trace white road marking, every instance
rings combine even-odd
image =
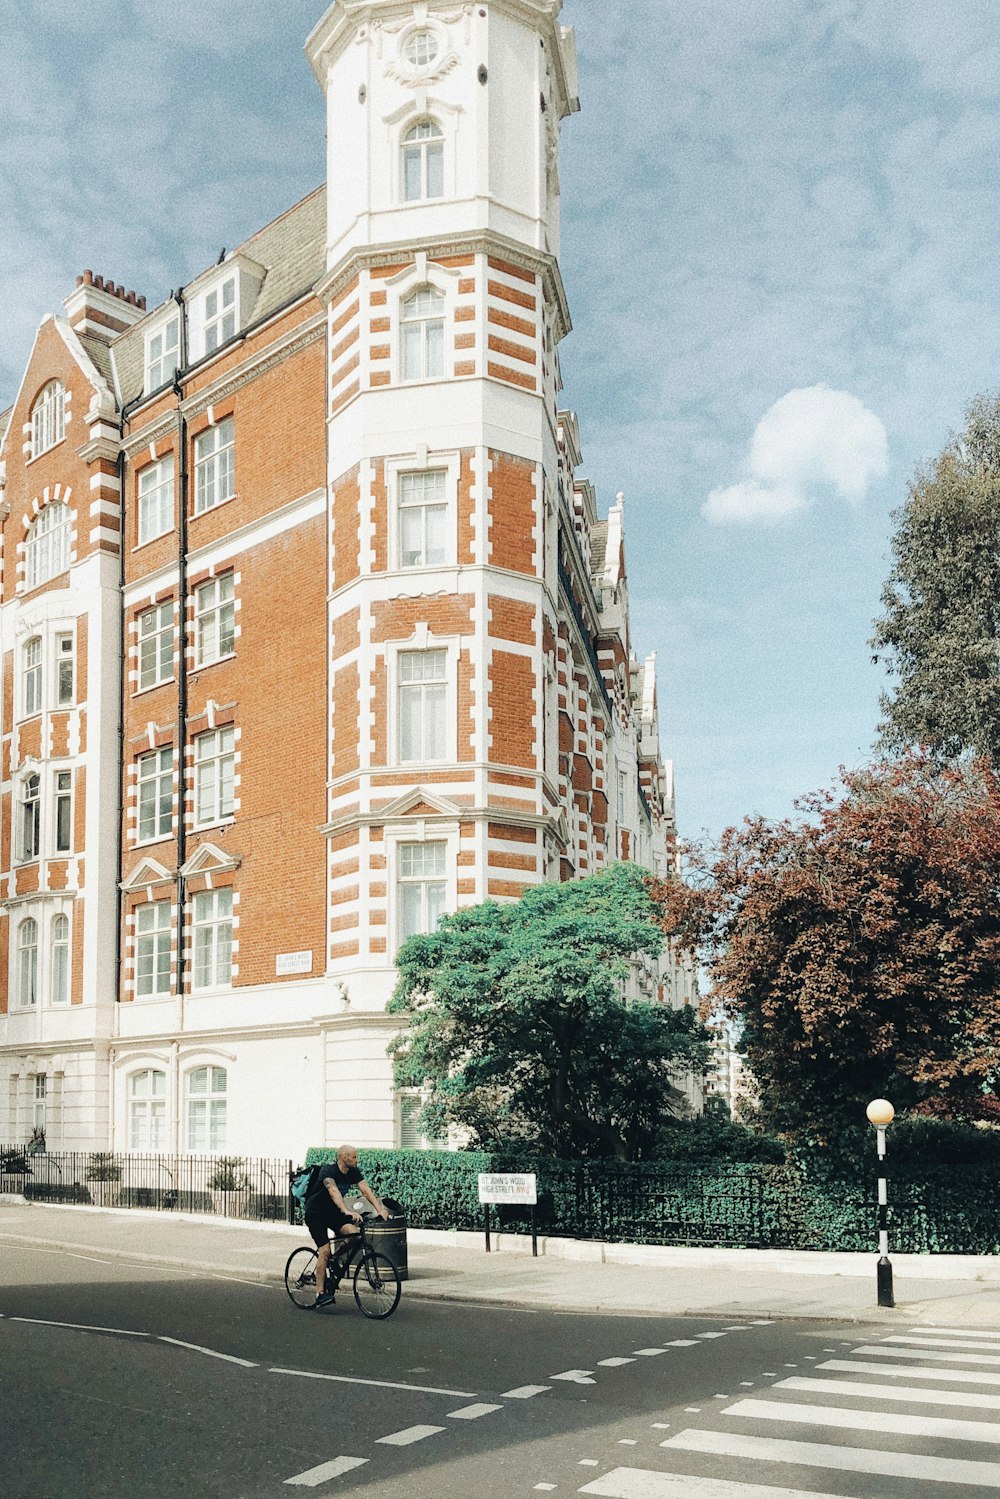
[[[900,1378],[946,1380],[950,1383],[964,1383],[1000,1386],[1000,1373],[996,1374],[963,1369],[942,1369],[938,1367],[927,1367],[904,1365],[886,1365],[858,1360],[832,1359],[817,1365],[819,1369],[870,1374],[883,1378]]]
[[[460,1398],[474,1398],[475,1392],[368,1379],[359,1377],[334,1375],[281,1367],[271,1367],[269,1373],[353,1384],[372,1387],[387,1388],[437,1394]]]
[[[201,1353],[214,1358],[226,1361],[248,1368],[254,1368],[258,1367],[257,1363],[248,1360],[216,1351],[205,1347],[166,1336],[160,1336],[157,1340]]]
[[[636,1445],[638,1444],[636,1439],[619,1439],[618,1445]]]
[[[618,1367],[623,1366],[635,1361],[635,1357],[614,1357],[598,1361],[598,1367]]]
[[[911,1328],[907,1331],[916,1334],[954,1336],[973,1338],[990,1338],[995,1339],[999,1336],[997,1329],[985,1330],[962,1328],[936,1327],[925,1326]]]
[[[599,1460],[593,1459],[584,1459],[579,1461],[578,1465],[583,1466],[590,1466],[594,1467],[599,1466]]]
[[[555,1490],[557,1486],[554,1484],[542,1482],[535,1485],[534,1487],[534,1491],[551,1491]]]
[[[703,1340],[712,1340],[725,1336],[725,1332],[712,1331],[708,1331],[697,1334],[697,1338]]]
[[[749,1330],[749,1326],[746,1324],[735,1324],[727,1327],[723,1330],[728,1331]]]
[[[549,1390],[551,1386],[527,1385],[514,1388],[502,1393],[502,1398],[507,1398],[526,1399],[545,1392]]]
[[[739,1401],[721,1413],[727,1415],[880,1433],[1000,1444],[1000,1423],[904,1415],[898,1413],[771,1401],[751,1398]]]
[[[1000,1463],[933,1457],[842,1446],[688,1429],[662,1442],[663,1447],[714,1455],[888,1476],[937,1482],[961,1483],[995,1489],[1000,1487]]]
[[[652,1429],[669,1429],[669,1423],[657,1422],[652,1424]]]
[[[756,1319],[751,1324],[751,1326],[767,1326],[774,1325],[773,1321],[768,1319]]]
[[[982,1342],[961,1338],[945,1337],[930,1338],[907,1335],[893,1335],[880,1340],[885,1344],[935,1348],[964,1349],[975,1353],[984,1352],[1000,1352],[1000,1341]]]
[[[99,1257],[80,1253],[65,1251],[64,1254],[67,1257],[110,1266],[113,1262],[107,1260]]]
[[[684,1409],[686,1413],[700,1413],[702,1408],[698,1407],[688,1407]]]
[[[688,1347],[697,1346],[697,1341],[692,1339],[677,1339],[668,1343],[667,1347]]]
[[[572,1369],[558,1374],[550,1375],[549,1379],[579,1384],[588,1385],[596,1384],[595,1380],[591,1377],[592,1371],[580,1369]]]
[[[314,1487],[366,1464],[370,1460],[342,1456],[285,1480],[284,1484]]]
[[[480,1402],[447,1413],[448,1419],[474,1420],[503,1408],[500,1404]]]
[[[893,1388],[880,1384],[842,1380],[799,1377],[791,1377],[778,1382],[775,1388],[782,1388],[901,1402],[960,1406],[1000,1410],[1000,1395],[900,1386]]]
[[[1000,1356],[984,1354],[963,1353],[940,1351],[936,1348],[908,1348],[897,1346],[890,1347],[879,1345],[865,1345],[852,1349],[854,1353],[870,1357],[923,1359],[945,1363],[974,1364],[980,1367],[1000,1367]]]
[[[667,1350],[662,1347],[646,1347],[634,1351],[634,1354],[639,1357],[650,1357],[664,1354]]]
[[[447,1428],[433,1425],[422,1425],[418,1424],[401,1430],[376,1440],[378,1444],[397,1446],[408,1446],[440,1432]]]
[[[149,1337],[148,1333],[131,1330],[83,1324],[76,1324],[48,1319],[31,1318],[19,1316],[8,1318],[13,1321],[31,1324],[66,1328],[74,1330],[81,1330],[108,1333],[124,1336],[139,1337]]]
[[[817,1492],[718,1479],[666,1473],[630,1468],[617,1468],[577,1492],[612,1499],[845,1499],[844,1495],[836,1496]]]
[[[54,1255],[62,1259],[68,1252],[60,1248],[47,1248],[40,1245],[31,1245],[32,1254],[43,1254]],[[14,1244],[10,1247],[14,1249],[29,1247],[25,1245]],[[87,1256],[75,1254],[70,1257],[79,1258],[88,1258]],[[97,1261],[106,1264],[111,1264],[112,1262],[105,1260]],[[7,1236],[3,1234],[0,1238],[5,1240]]]

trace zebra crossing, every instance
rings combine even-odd
[[[1000,1487],[1000,1329],[917,1327],[850,1350],[850,1354],[814,1363],[808,1374],[779,1379],[761,1396],[736,1398],[716,1410],[712,1427],[688,1426],[664,1438],[656,1468],[618,1466],[580,1487],[577,1493],[611,1499],[883,1499],[886,1480],[894,1481],[892,1491],[954,1499]],[[830,1485],[836,1492],[827,1492],[813,1484]]]

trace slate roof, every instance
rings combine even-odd
[[[249,322],[256,323],[310,290],[326,270],[326,191],[323,185],[238,246],[232,255],[242,254],[264,266],[265,274]],[[162,303],[112,344],[111,355],[117,380],[112,382],[119,400],[124,404],[142,394],[145,325],[166,305]]]
[[[590,554],[592,575],[596,576],[603,572],[606,554],[608,526],[607,521],[597,521],[592,525],[590,535]]]

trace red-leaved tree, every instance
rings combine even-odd
[[[1000,781],[987,763],[980,761],[941,768],[918,754],[842,776],[842,787],[797,802],[801,818],[774,823],[754,817],[727,831],[714,851],[688,850],[688,878],[664,882],[657,890],[667,934],[701,952],[714,984],[711,1003],[742,1023],[745,1053],[759,1086],[762,1115],[769,1125],[790,1134],[832,1140],[841,1128],[861,1123],[868,1100],[885,1095],[898,1107],[956,1118],[996,1117],[994,1090],[1000,1073]]]

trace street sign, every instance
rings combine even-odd
[[[535,1205],[537,1201],[536,1182],[536,1174],[489,1173],[478,1175],[478,1185],[479,1203],[486,1204],[516,1205],[520,1204]]]

